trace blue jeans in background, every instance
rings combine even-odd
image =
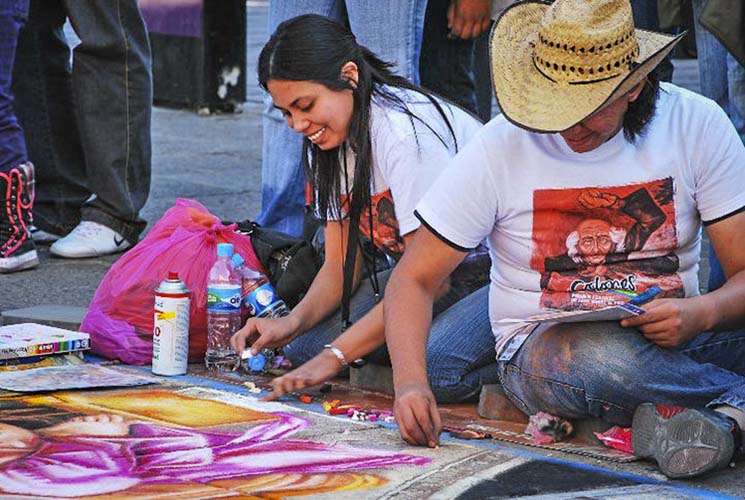
[[[745,331],[702,333],[686,345],[676,349],[662,348],[650,342],[635,330],[621,328],[617,321],[555,325],[541,328],[532,333],[510,361],[499,363],[499,376],[506,394],[528,416],[543,411],[568,418],[599,417],[612,424],[630,426],[635,407],[644,402],[661,403],[698,408],[727,404],[745,411]]]
[[[75,0],[32,0],[28,25],[20,37],[14,79],[18,116],[25,129],[29,155],[37,170],[34,222],[40,229],[64,236],[82,219],[100,223],[120,233],[127,240],[135,244],[146,223],[138,216],[149,195],[151,172],[151,142],[150,133],[152,94],[150,45],[145,25],[135,0],[101,0],[86,2]],[[62,28],[68,18],[81,42],[74,50],[74,62],[70,67],[70,50]]]
[[[702,26],[699,21],[702,12],[706,4],[705,0],[692,0],[699,68],[701,94],[717,102],[726,112],[740,136],[741,140],[745,143],[745,69],[719,41],[716,37]],[[720,287],[727,279],[712,247],[710,245],[709,254],[710,271],[708,287],[710,291]]]
[[[632,10],[635,28],[659,32],[661,31],[658,10],[658,4],[657,0],[631,0]],[[672,81],[673,67],[670,54],[668,54],[655,70],[660,80],[668,82]]]
[[[327,16],[337,21],[348,24],[360,44],[367,47],[384,60],[395,63],[397,72],[415,82],[419,81],[418,67],[426,5],[426,0],[385,0],[373,2],[358,0],[270,0],[269,7],[268,34],[272,34],[281,22],[299,15],[312,13]],[[257,221],[264,226],[297,236],[302,233],[305,201],[305,178],[301,162],[302,136],[288,127],[280,112],[273,108],[271,98],[267,95],[265,100],[266,106],[263,122],[262,171],[262,211]]]
[[[27,161],[27,154],[23,131],[16,116],[13,105],[12,80],[12,72],[19,33],[27,18],[28,12],[28,0],[7,0],[0,2],[0,173],[7,173],[13,168]]]
[[[482,385],[498,383],[495,356],[495,343],[488,315],[488,285],[475,290],[453,288],[435,303],[427,348],[427,367],[430,384],[438,402],[455,402],[474,401],[478,399]],[[285,353],[296,367],[320,353],[324,345],[333,342],[341,333],[341,313],[337,311],[284,348]],[[377,304],[370,281],[364,280],[350,301],[350,320],[355,321],[363,316]],[[364,358],[376,364],[391,365],[386,346],[381,346]],[[386,287],[391,270],[378,274],[381,291]]]
[[[474,68],[475,44],[475,39],[448,39],[449,32],[447,24],[447,11],[451,0],[428,0],[420,59],[420,74],[422,86],[454,102],[474,114],[478,114]]]

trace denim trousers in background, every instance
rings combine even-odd
[[[648,341],[636,330],[623,328],[616,322],[566,324],[541,327],[532,333],[510,361],[499,361],[499,376],[506,394],[524,412],[530,415],[542,411],[568,418],[599,417],[612,424],[630,426],[635,407],[645,402],[670,404],[698,408],[729,405],[745,411],[745,331],[703,333],[679,348],[662,348]]]
[[[433,318],[427,345],[427,368],[430,385],[438,402],[455,402],[474,401],[478,399],[482,385],[498,383],[495,355],[495,343],[488,315],[488,285],[474,290],[454,287],[434,303]],[[322,351],[324,345],[332,342],[341,335],[341,313],[337,311],[284,348],[285,353],[295,366],[304,363]],[[354,322],[363,316],[376,305],[376,298],[369,280],[364,280],[350,301],[350,320]],[[381,346],[364,358],[376,364],[391,365],[386,346]],[[378,274],[380,289],[384,290],[391,272],[387,271]]]
[[[657,0],[631,0],[632,11],[635,28],[659,32],[661,31],[659,17]],[[670,53],[668,54],[659,65],[656,69],[656,73],[661,81],[672,82],[673,66]]]
[[[136,242],[146,223],[138,216],[149,195],[151,171],[151,142],[150,133],[152,94],[150,45],[145,25],[135,0],[32,0],[28,24],[19,41],[14,80],[18,115],[25,130],[30,159],[37,165],[35,224],[43,230],[60,235],[68,233],[82,219],[100,223],[119,233],[130,242]],[[75,47],[72,68],[70,64],[70,50],[63,29],[67,18],[82,42]]]
[[[745,144],[745,69],[719,41],[716,37],[702,26],[699,20],[706,3],[705,0],[692,0],[700,80],[700,90],[701,94],[714,100],[726,111],[742,140]],[[709,259],[710,266],[709,291],[720,287],[726,280],[724,273],[713,249],[710,246]]]
[[[419,81],[418,67],[426,5],[426,0],[381,0],[372,2],[363,0],[270,0],[269,6],[268,35],[272,34],[281,22],[303,14],[320,14],[343,23],[347,21],[358,42],[386,61],[396,64],[396,72],[415,82]],[[257,221],[264,226],[297,236],[302,233],[305,201],[305,178],[301,162],[302,136],[288,127],[280,112],[272,106],[271,98],[267,95],[265,100],[266,108],[263,119],[262,173],[262,212]]]
[[[452,101],[474,114],[478,114],[474,68],[475,46],[475,39],[452,39],[448,37],[449,33],[447,15],[450,0],[428,0],[420,59],[420,79],[423,87]]]
[[[0,173],[7,173],[12,168],[24,163],[27,159],[27,154],[23,131],[14,112],[13,99],[13,94],[11,90],[12,78],[12,72],[19,33],[27,18],[28,12],[28,0],[7,0],[0,3]]]

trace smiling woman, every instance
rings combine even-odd
[[[272,80],[267,83],[268,89],[273,98],[275,107],[279,109],[285,117],[289,126],[297,132],[302,134],[313,144],[324,150],[329,150],[341,146],[347,136],[354,108],[352,90],[334,91],[321,84],[305,81]],[[357,79],[357,69],[355,63],[349,62],[347,71],[351,78]]]
[[[307,15],[290,19],[279,26],[259,55],[258,79],[293,130],[304,136],[304,164],[316,214],[324,223],[325,262],[304,298],[285,319],[252,319],[232,338],[235,349],[241,352],[249,343],[253,350],[283,346],[293,365],[306,364],[275,381],[275,396],[330,379],[351,360],[367,355],[375,362],[389,363],[383,343],[383,313],[380,297],[390,271],[377,273],[376,262],[358,249],[358,238],[366,238],[397,263],[420,225],[413,208],[451,159],[481,127],[479,121],[468,113],[392,73],[391,66],[363,47],[347,28],[323,16]],[[489,262],[482,251],[483,260],[469,259],[467,265],[454,271],[451,282],[443,285],[433,314],[436,318],[428,347],[434,387],[443,400],[476,399],[482,383],[496,383],[493,355],[493,341],[486,313],[486,271]],[[352,292],[360,282],[363,262],[371,279]],[[348,320],[355,321],[342,336]],[[341,318],[336,312],[341,304]]]

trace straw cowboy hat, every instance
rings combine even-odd
[[[628,92],[659,64],[681,38],[634,28],[630,0],[558,0],[552,4],[529,0],[513,4],[502,13],[491,34],[490,51],[493,82],[498,103],[507,118],[520,127],[538,132],[557,132],[565,130],[580,122],[603,106]]]

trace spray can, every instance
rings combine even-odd
[[[161,283],[155,291],[152,373],[167,376],[186,374],[188,361],[188,338],[189,330],[190,298],[191,292],[179,278],[178,273],[170,271],[167,279]]]

